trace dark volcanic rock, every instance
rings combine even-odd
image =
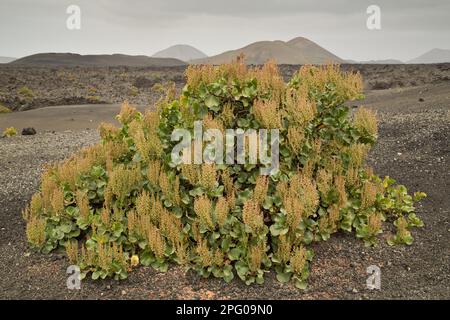
[[[30,127],[26,128],[24,128],[22,129],[22,133],[20,134],[25,135],[34,135],[36,134],[36,130],[34,128]]]

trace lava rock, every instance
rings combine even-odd
[[[22,133],[20,134],[25,135],[34,135],[36,134],[36,130],[34,128],[30,127],[26,128],[24,128],[22,129]]]

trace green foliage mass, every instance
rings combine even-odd
[[[240,61],[229,65],[190,67],[186,73],[187,84],[177,99],[174,88],[169,89],[166,98],[159,102],[158,111],[141,114],[125,103],[118,118],[122,125],[120,129],[104,123],[100,129],[102,143],[82,151],[64,162],[53,166],[43,175],[41,188],[24,211],[30,245],[46,253],[59,248],[65,248],[69,259],[80,266],[84,276],[90,273],[93,279],[112,277],[121,279],[140,264],[165,272],[172,261],[194,270],[204,277],[215,276],[229,282],[236,276],[247,284],[264,282],[264,274],[274,269],[279,281],[292,283],[302,290],[306,287],[314,252],[308,247],[312,242],[328,240],[333,233],[352,232],[369,246],[377,244],[377,238],[386,223],[394,223],[398,232],[389,238],[389,244],[412,243],[410,228],[424,225],[415,214],[414,203],[424,197],[424,193],[408,194],[406,188],[388,177],[382,179],[364,164],[364,159],[377,138],[376,121],[373,112],[362,108],[353,115],[345,101],[362,98],[359,74],[343,73],[336,67],[303,67],[287,84],[282,80],[275,65],[270,63],[261,68],[247,69]],[[259,175],[262,164],[207,165],[176,165],[169,155],[177,142],[171,141],[171,134],[176,127],[193,131],[193,122],[201,119],[205,128],[280,129],[280,169],[267,177]]]

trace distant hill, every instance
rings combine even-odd
[[[301,54],[305,57],[305,59],[311,61],[306,63],[321,64],[331,62],[344,62],[343,60],[325,49],[314,42],[303,37],[297,37],[287,42],[287,44],[296,49],[300,50]]]
[[[343,60],[315,43],[303,37],[299,37],[286,42],[278,40],[274,41],[264,41],[256,42],[239,49],[228,51],[218,55],[202,59],[193,60],[191,63],[196,64],[219,64],[229,62],[236,58],[239,55],[243,53],[247,64],[262,64],[271,59],[275,59],[278,64],[322,64],[331,62],[338,63],[343,63]]]
[[[105,55],[83,55],[71,53],[41,53],[24,57],[11,62],[11,64],[40,65],[65,66],[146,66],[165,67],[185,65],[185,62],[176,59],[168,58],[155,58],[141,55],[135,56],[119,54]]]
[[[408,61],[407,63],[417,64],[438,63],[446,63],[444,62],[450,63],[450,50],[445,49],[441,49],[435,48],[425,53],[414,59]]]
[[[405,64],[402,61],[394,59],[386,59],[382,60],[374,60],[364,61],[346,60],[345,64],[346,63],[353,64]]]
[[[155,53],[152,57],[159,58],[174,58],[183,61],[187,62],[191,60],[198,59],[206,58],[207,56],[206,54],[192,46],[188,45],[178,44],[180,45],[175,45]]]
[[[4,57],[0,56],[0,63],[8,63],[12,61],[16,60],[16,58],[8,57]]]

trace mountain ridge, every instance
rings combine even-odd
[[[229,62],[241,54],[244,54],[247,64],[263,64],[270,59],[275,59],[278,64],[314,64],[337,63],[343,63],[345,61],[312,41],[303,37],[297,37],[288,41],[277,40],[269,41],[259,41],[251,43],[241,48],[233,50],[229,50],[217,55],[206,58],[193,60],[189,63],[196,64],[219,64]]]
[[[0,56],[0,63],[9,63],[17,59],[17,58],[10,57]]]
[[[152,55],[152,57],[159,58],[173,58],[186,62],[192,60],[205,58],[209,57],[205,53],[194,47],[190,45],[184,44],[176,44],[160,51],[159,51]]]
[[[186,63],[180,60],[169,58],[157,58],[140,55],[109,54],[89,55],[84,55],[73,53],[39,53],[20,58],[9,63],[11,64],[34,65],[70,66],[129,66],[144,67],[149,66],[162,67],[179,66],[186,65]]]
[[[449,63],[450,61],[450,50],[448,49],[432,48],[434,49],[432,49],[417,57],[408,61],[407,62],[407,63],[418,64],[439,63]]]

